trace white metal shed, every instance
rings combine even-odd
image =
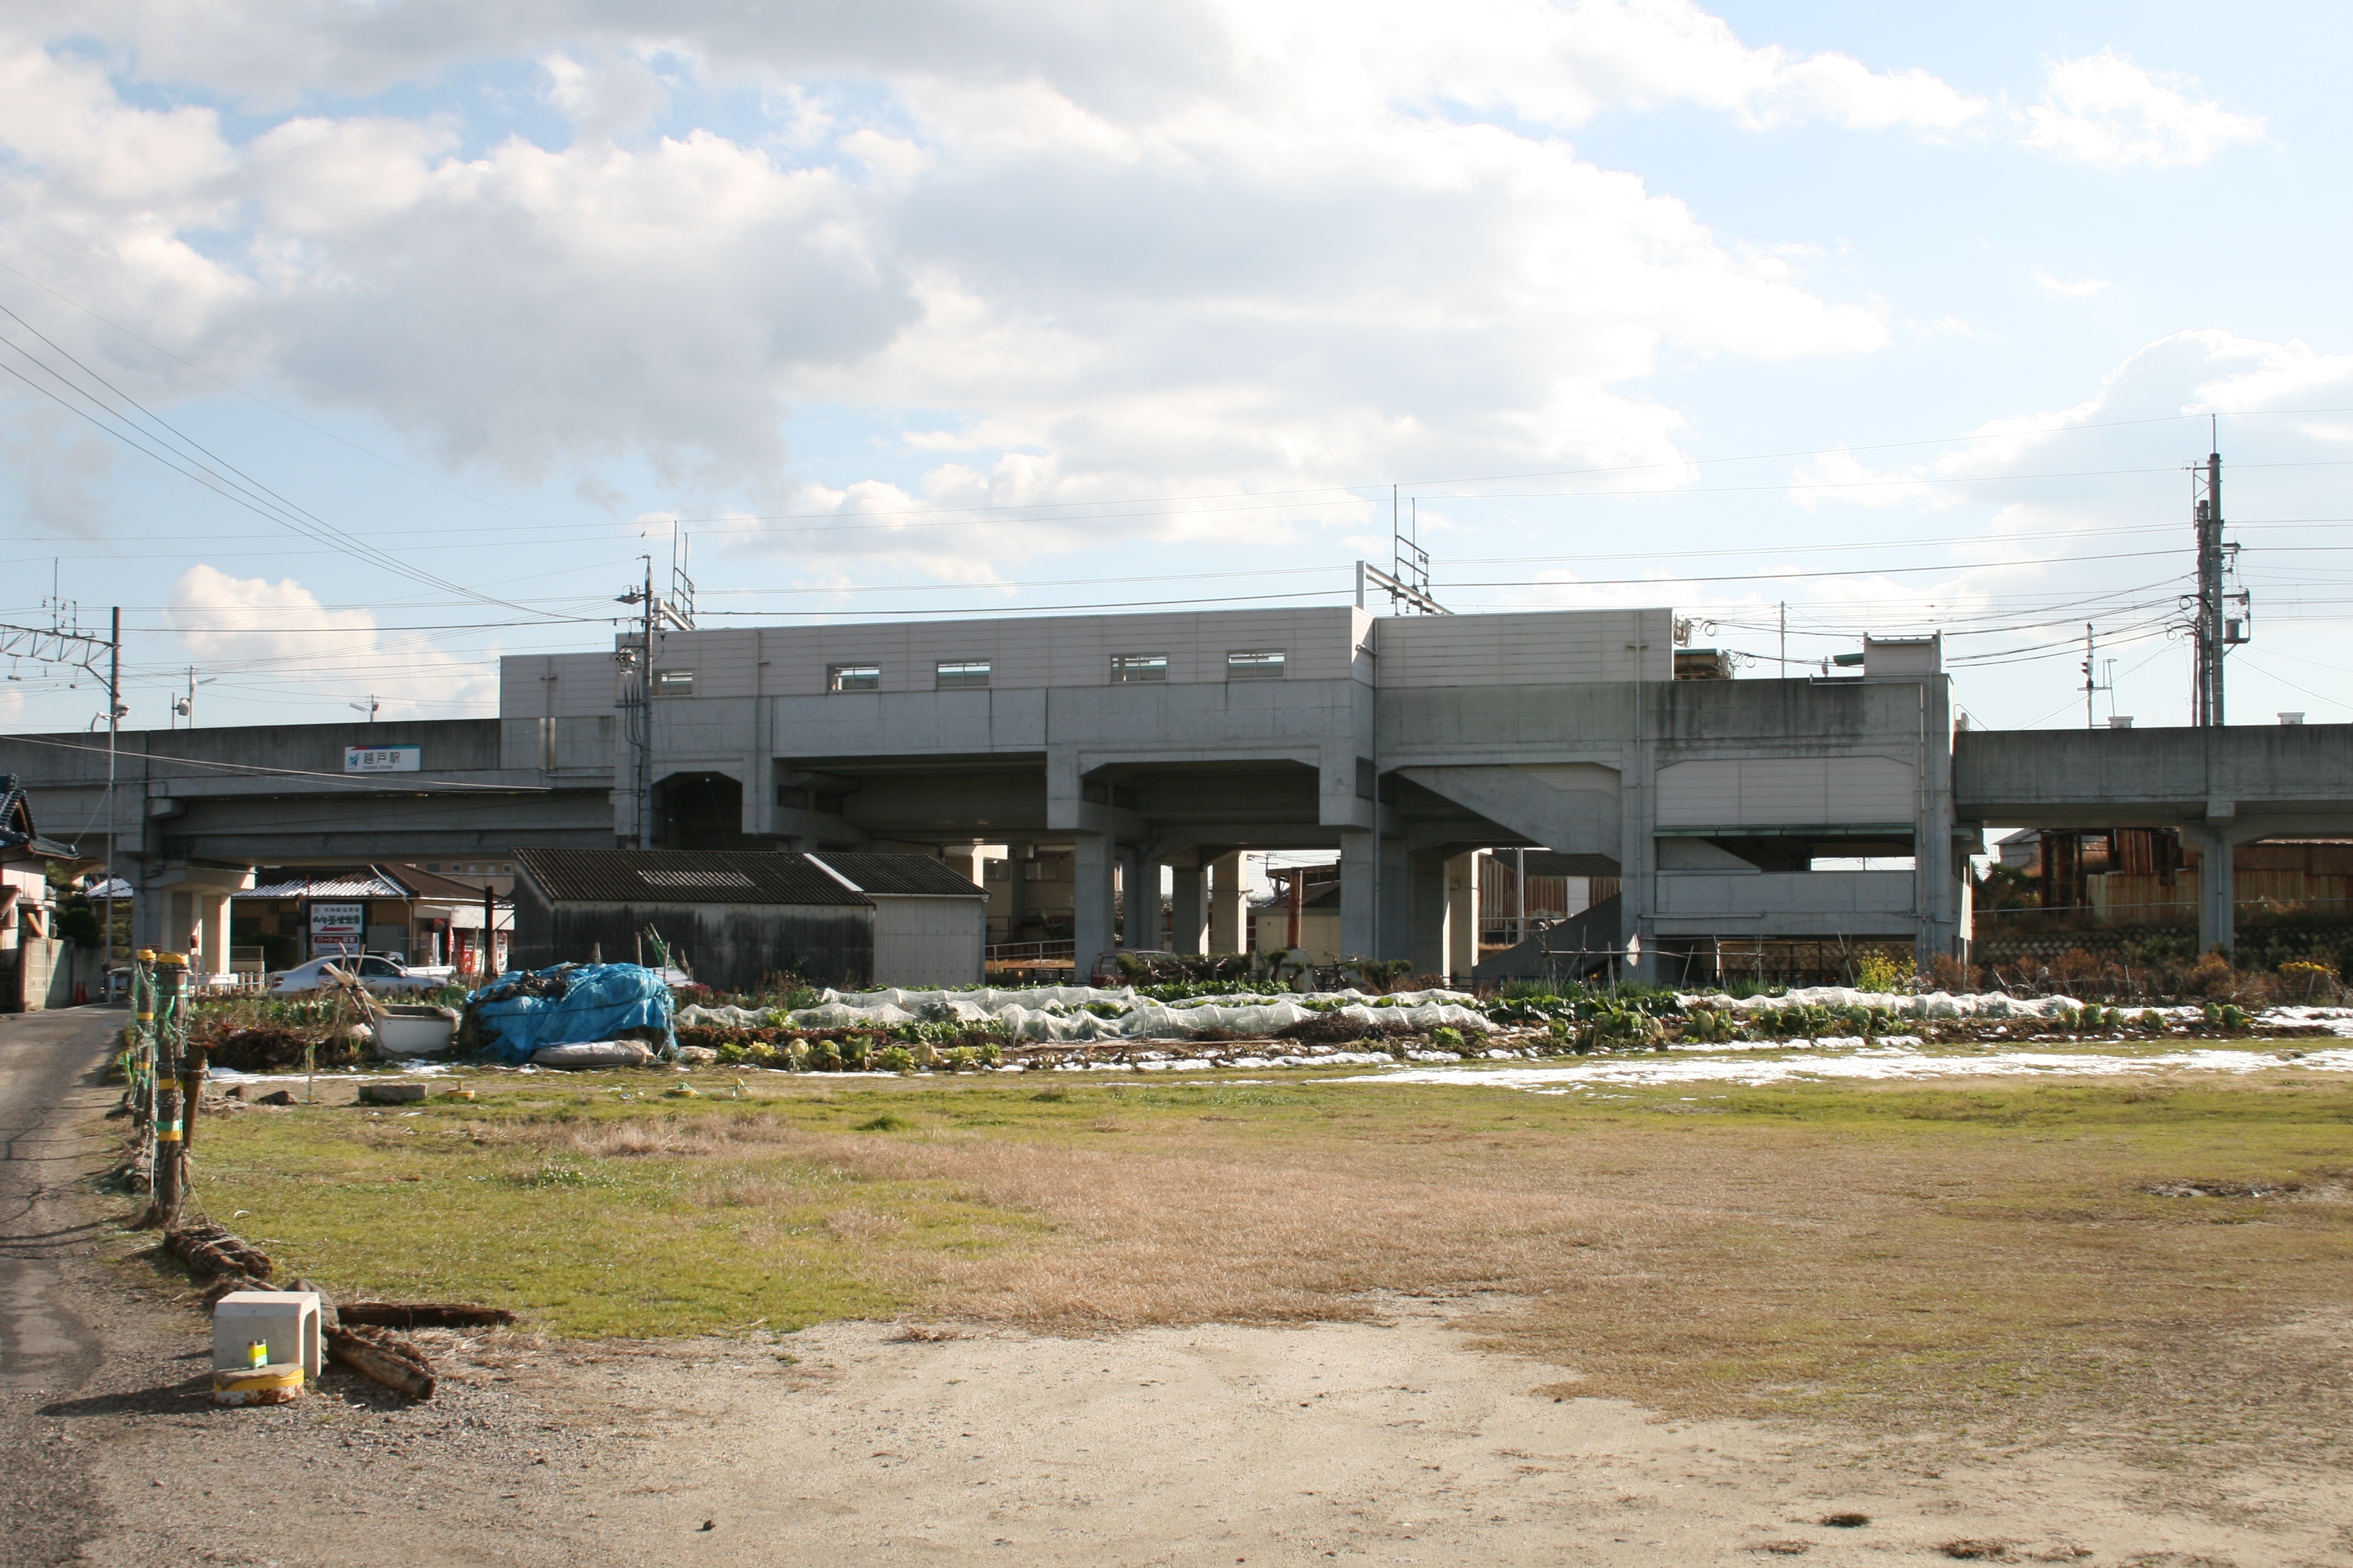
[[[807,853],[807,858],[871,901],[874,908],[873,983],[879,986],[920,987],[977,984],[983,980],[987,892],[940,862],[922,856],[826,850]]]

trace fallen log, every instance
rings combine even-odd
[[[517,1321],[513,1312],[507,1310],[466,1303],[438,1302],[353,1301],[338,1307],[341,1321],[353,1324],[400,1330],[422,1328],[454,1328],[511,1326]]]
[[[262,1280],[268,1279],[275,1268],[272,1260],[264,1253],[212,1221],[197,1221],[166,1231],[165,1246],[200,1275],[243,1274]]]
[[[420,1400],[431,1399],[437,1385],[431,1363],[414,1344],[399,1335],[379,1328],[339,1326],[323,1333],[330,1357],[375,1382]]]
[[[277,1288],[270,1282],[240,1273],[229,1273],[217,1276],[205,1288],[200,1299],[207,1308],[217,1306],[220,1300],[229,1294],[244,1291],[271,1291]]]

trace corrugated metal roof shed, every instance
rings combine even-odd
[[[348,899],[407,900],[411,891],[375,867],[358,868],[322,868],[313,872],[282,871],[272,880],[232,894],[235,899]]]
[[[768,852],[608,849],[528,849],[515,851],[515,858],[535,883],[555,900],[622,903],[753,904],[870,907],[870,901],[797,854]]]
[[[415,900],[480,903],[481,886],[427,872],[409,865],[371,867],[266,868],[255,888],[234,894],[238,899],[335,899]]]
[[[863,892],[880,896],[954,896],[987,898],[987,892],[941,862],[918,855],[825,850],[811,853],[808,858],[823,862]]]

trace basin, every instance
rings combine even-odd
[[[390,1059],[444,1054],[448,1050],[459,1025],[459,1015],[454,1009],[427,1005],[387,1005],[372,1023],[377,1055]]]

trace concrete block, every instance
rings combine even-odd
[[[305,1291],[238,1291],[224,1296],[214,1309],[213,1362],[216,1371],[242,1371],[251,1366],[249,1346],[257,1339],[268,1344],[264,1361],[269,1364],[300,1364],[309,1377],[318,1377],[322,1365],[319,1295]]]

